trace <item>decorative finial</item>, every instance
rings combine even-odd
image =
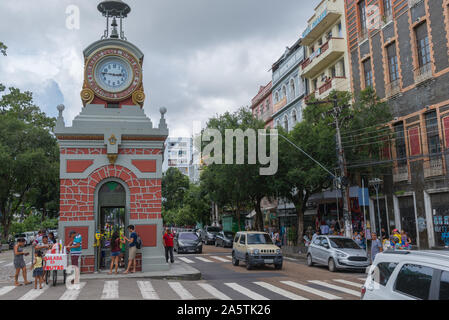
[[[165,117],[164,117],[167,111],[167,109],[165,107],[161,107],[159,110],[161,114],[161,118],[159,124],[159,129],[168,129],[166,122]]]
[[[164,115],[167,113],[167,109],[164,107],[162,107],[160,108],[161,118],[164,119]]]
[[[55,128],[56,130],[61,129],[63,129],[65,126],[63,115],[63,112],[65,108],[66,107],[62,104],[61,104],[57,106],[57,109],[59,113],[56,123],[56,127]]]
[[[59,117],[62,117],[62,114],[65,109],[65,106],[62,104],[61,104],[57,106],[57,109],[59,113]]]
[[[129,5],[120,0],[111,0],[107,1],[104,1],[99,4],[97,8],[102,14],[102,15],[106,17],[106,29],[101,39],[107,39],[109,36],[109,18],[114,18],[114,20],[112,24],[113,29],[110,38],[119,38],[123,40],[127,40],[124,35],[123,28],[123,18],[126,18],[131,11],[131,9]],[[120,35],[118,35],[117,26],[116,18],[120,18]]]

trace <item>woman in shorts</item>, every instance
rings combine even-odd
[[[119,273],[118,272],[119,260],[121,252],[121,243],[119,234],[117,231],[113,233],[111,240],[111,258],[110,271],[109,273],[111,276],[114,265],[115,265],[115,274]]]

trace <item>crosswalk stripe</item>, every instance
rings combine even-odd
[[[206,291],[218,299],[223,300],[232,300],[231,298],[219,291],[215,288],[209,284],[205,283],[198,283],[198,285],[204,289]]]
[[[183,257],[179,257],[177,258],[189,264],[193,264],[195,262],[187,258]]]
[[[8,293],[14,289],[16,287],[14,286],[5,286],[7,287],[0,288],[0,296],[2,296]]]
[[[282,281],[280,282],[303,291],[308,292],[315,295],[320,296],[327,299],[332,300],[342,299],[341,297],[319,290],[310,287],[291,281]]]
[[[254,300],[269,300],[269,299],[244,287],[236,283],[225,283],[225,285],[242,294],[245,295]]]
[[[34,300],[37,298],[46,291],[49,287],[48,285],[43,285],[43,289],[34,289],[34,288],[30,290],[24,295],[20,298],[18,299],[21,300]]]
[[[119,285],[119,281],[105,281],[101,299],[118,299],[119,297],[119,291],[118,289]]]
[[[349,294],[360,297],[361,293],[357,291],[334,285],[321,281],[315,280],[311,280],[308,282],[312,283],[326,287],[333,289],[337,291],[343,292]]]
[[[358,278],[358,280],[365,281],[366,281],[367,278]]]
[[[14,263],[10,263],[8,264],[7,264],[3,267],[8,267],[13,266]]]
[[[284,259],[292,261],[296,261],[298,260],[293,258],[287,257],[283,257]]]
[[[264,288],[283,296],[288,298],[292,300],[310,300],[308,299],[290,292],[281,288],[279,288],[271,284],[264,282],[253,282],[256,284]]]
[[[228,258],[232,259],[232,256],[225,256]]]
[[[361,288],[363,286],[362,284],[349,281],[341,279],[336,279],[332,280],[343,284],[344,284],[357,287],[357,288]]]
[[[138,286],[141,292],[142,296],[145,300],[159,300],[159,296],[158,295],[154,289],[150,281],[138,281]]]
[[[79,283],[79,287],[77,289],[76,287],[72,289],[67,289],[64,293],[59,299],[60,300],[77,300],[82,290],[86,284],[86,282],[81,282],[83,283]]]
[[[182,300],[191,300],[196,298],[194,296],[190,294],[190,292],[185,289],[180,282],[168,282],[169,285]]]
[[[214,261],[201,257],[194,257],[197,259],[204,262],[212,263]]]
[[[225,262],[230,262],[230,260],[217,256],[212,256],[210,257],[220,261]]]

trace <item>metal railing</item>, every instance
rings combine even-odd
[[[432,71],[431,64],[430,62],[420,67],[414,71],[415,81],[415,83],[420,83],[432,78]]]
[[[400,82],[398,78],[397,80],[393,81],[386,85],[386,95],[387,97],[391,97],[400,93]]]
[[[443,162],[442,158],[438,157],[436,158],[430,158],[428,162],[427,160],[424,164],[424,174],[425,178],[430,177],[438,176],[442,176],[444,174],[443,167]]]
[[[395,182],[408,181],[409,177],[408,167],[405,163],[405,165],[397,165],[399,166],[395,168],[393,176],[393,181]]]

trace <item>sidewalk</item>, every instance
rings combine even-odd
[[[166,271],[140,272],[125,274],[122,273],[109,275],[108,272],[110,271],[104,271],[91,274],[81,274],[81,280],[87,280],[110,279],[108,280],[116,279],[139,278],[153,279],[176,280],[201,280],[201,272],[183,262],[179,261],[175,261],[175,263],[170,265],[170,270]]]

